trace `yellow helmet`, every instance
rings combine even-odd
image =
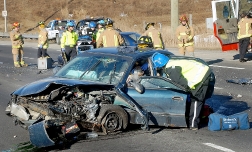
[[[149,30],[147,29],[151,26],[154,26],[156,24],[154,22],[150,22],[146,24],[145,30]]]
[[[38,24],[38,26],[44,28],[45,26],[45,22],[44,21],[40,21]]]

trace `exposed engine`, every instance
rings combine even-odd
[[[45,120],[55,120],[59,126],[60,125],[70,121],[83,121],[91,123],[95,123],[97,120],[98,111],[99,111],[102,104],[112,104],[116,95],[115,91],[111,90],[99,90],[85,89],[77,87],[65,87],[65,86],[54,90],[47,94],[44,94],[46,91],[36,95],[23,97],[18,97],[12,102],[25,108],[31,119],[36,119],[41,118]]]

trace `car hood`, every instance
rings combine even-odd
[[[48,88],[49,86],[54,84],[57,85],[67,86],[82,85],[95,85],[112,86],[114,85],[102,84],[96,82],[82,81],[83,80],[70,79],[54,77],[50,77],[48,78],[42,79],[31,83],[24,86],[14,91],[11,95],[25,96],[28,95],[36,94],[41,92]]]

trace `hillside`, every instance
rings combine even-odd
[[[58,18],[64,19],[69,18],[69,14],[73,14],[72,19],[79,20],[88,17],[98,17],[103,16],[112,18],[115,22],[115,26],[120,29],[124,31],[135,31],[142,33],[144,29],[143,28],[145,22],[152,22],[152,21],[161,23],[162,27],[161,31],[168,41],[169,37],[170,37],[169,33],[171,32],[169,28],[171,22],[170,17],[170,0],[143,0],[139,1],[135,0],[97,0],[93,1],[89,0],[44,0],[40,1],[34,0],[6,0],[6,6],[8,13],[7,23],[8,29],[7,28],[8,33],[11,29],[11,24],[14,22],[21,22],[21,32],[24,32],[35,27],[39,21],[47,21]],[[196,34],[203,34],[207,33],[205,21],[206,18],[212,17],[211,4],[211,0],[179,0],[179,14],[192,14],[192,23],[195,29]],[[4,32],[4,17],[0,21],[0,32]],[[4,9],[3,3],[0,3],[0,8]],[[35,29],[30,32],[37,32],[37,29]]]
[[[163,26],[167,26],[170,25],[170,1],[164,0],[148,0],[150,1],[144,0],[140,1],[132,0],[97,0],[93,1],[87,0],[46,0],[40,1],[34,0],[30,0],[14,1],[16,2],[6,0],[6,4],[8,13],[7,24],[8,22],[8,30],[10,30],[12,23],[16,21],[21,23],[22,27],[22,31],[24,31],[35,26],[41,20],[47,21],[52,19],[59,18],[66,19],[64,18],[69,18],[68,14],[73,14],[73,19],[78,20],[85,18],[89,16],[99,16],[110,17],[116,21],[116,26],[124,30],[130,30],[137,26],[137,30],[140,30],[143,26],[143,22],[153,21],[162,23]],[[211,3],[207,0],[191,0],[190,4],[187,0],[179,0],[180,15],[184,13],[193,15],[193,23],[198,24],[204,23],[206,18],[211,16]],[[4,18],[2,18],[0,24],[0,31],[4,31]],[[3,3],[1,3],[0,8],[4,9]],[[197,8],[196,10],[193,8]]]

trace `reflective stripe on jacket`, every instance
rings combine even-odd
[[[207,74],[208,70],[210,70],[209,66],[206,65],[202,63],[195,60],[177,59],[170,59],[168,63],[166,64],[166,68],[168,68],[174,66],[180,66],[182,69],[182,75],[186,78],[188,82],[188,86],[192,89],[195,89],[196,85],[200,83],[203,79],[206,74]]]
[[[100,35],[97,41],[97,46],[98,48],[103,46],[104,47],[117,47],[124,44],[124,40],[118,31],[116,30],[112,27],[109,27],[105,29]]]
[[[49,45],[48,42],[48,33],[46,29],[41,29],[39,33],[38,40],[38,46],[39,48],[41,44],[43,47],[43,49],[47,49]]]
[[[242,18],[238,23],[238,27],[239,31],[238,29],[237,39],[240,39],[250,37],[252,36],[252,31],[251,26],[252,20],[247,18]]]
[[[74,47],[76,44],[78,40],[78,34],[76,32],[72,31],[73,32],[66,31],[64,32],[63,32],[61,40],[61,48],[65,48],[65,46],[67,46]]]
[[[164,44],[162,38],[161,33],[156,29],[152,26],[150,26],[148,30],[147,30],[141,35],[143,36],[147,36],[151,37],[153,43],[153,47],[155,48],[159,48],[164,49],[164,45],[162,44]]]
[[[176,32],[176,36],[178,40],[178,46],[181,47],[186,46],[190,46],[194,45],[194,38],[193,40],[194,34],[194,29],[191,27],[189,27],[189,29],[185,26],[181,25],[177,27]]]
[[[24,43],[23,38],[20,32],[16,31],[17,30],[12,30],[10,33],[10,38],[12,42],[12,48],[21,48],[22,47]]]

